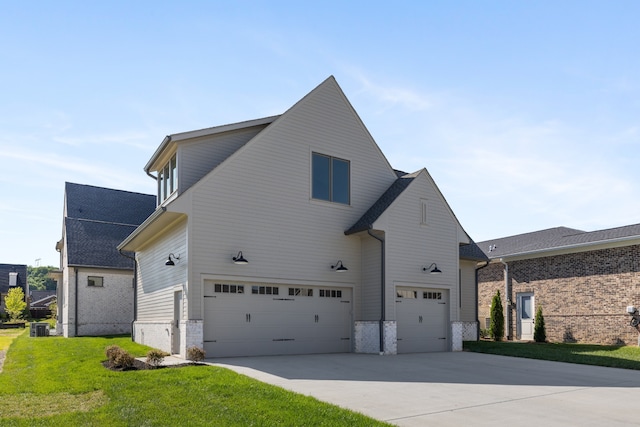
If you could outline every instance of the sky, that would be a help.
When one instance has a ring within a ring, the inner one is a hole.
[[[103,1],[7,2],[0,2],[0,190],[0,263],[60,266],[55,244],[62,236],[64,182],[71,182],[155,194],[155,182],[142,170],[165,135],[280,114],[332,74],[393,167],[405,171],[428,170],[467,233],[475,242],[561,226],[590,231],[640,223],[640,25],[640,2],[634,1],[362,1]]]

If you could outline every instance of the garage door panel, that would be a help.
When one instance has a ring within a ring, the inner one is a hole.
[[[443,351],[448,351],[449,308],[448,303],[448,291],[444,289],[432,289],[399,287],[396,302],[397,338],[398,353],[430,352]]]
[[[215,285],[209,282],[205,284],[204,336],[206,353],[212,357],[252,355],[320,353],[347,352],[351,351],[351,290],[347,288],[292,287],[281,285],[243,285],[244,293],[222,293],[223,285]],[[223,289],[232,290],[229,285]],[[263,294],[254,294],[255,290]]]

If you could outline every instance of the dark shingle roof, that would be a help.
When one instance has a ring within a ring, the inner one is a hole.
[[[354,225],[345,232],[346,236],[373,228],[373,224],[408,186],[413,180],[416,174],[411,174],[409,175],[405,175],[397,179],[385,192],[365,213]]]
[[[7,293],[10,287],[10,273],[14,272],[18,273],[17,280],[17,285],[23,288],[23,292],[25,290],[27,278],[27,265],[5,264],[0,264],[0,293]]]
[[[92,186],[66,183],[66,213],[65,224],[68,265],[77,266],[88,266],[123,269],[133,269],[133,261],[121,255],[115,248],[130,234],[150,215],[154,212],[156,205],[156,196]]]
[[[612,241],[636,238],[640,239],[640,224],[626,226],[590,232],[564,227],[559,227],[486,241],[478,243],[481,250],[492,259],[509,256],[533,253],[576,246],[584,246]]]
[[[67,218],[77,218],[90,220],[133,225],[140,225],[156,208],[156,197],[151,195],[71,183],[67,182],[65,187],[67,210]]]
[[[475,261],[489,261],[489,259],[479,246],[471,239],[470,244],[465,245],[461,245],[459,249],[459,258],[464,259]]]

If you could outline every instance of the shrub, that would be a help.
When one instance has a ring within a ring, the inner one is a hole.
[[[155,349],[151,349],[147,354],[146,361],[146,363],[154,367],[157,367],[161,365],[164,360],[165,357],[170,355],[167,353],[163,351]]]
[[[190,360],[198,362],[204,360],[205,356],[205,350],[195,346],[194,346],[187,348],[187,359]]]
[[[27,306],[24,293],[22,289],[18,287],[9,289],[6,297],[4,298],[5,308],[6,312],[9,314],[11,321],[16,322],[24,317],[24,312]]]
[[[121,350],[119,354],[117,356],[115,360],[115,366],[124,369],[131,368],[134,364],[135,358],[130,354],[124,350]]]
[[[107,358],[110,363],[115,364],[115,362],[119,354],[124,351],[123,349],[116,345],[111,345],[107,347],[106,347],[105,351]]]
[[[504,320],[503,307],[501,299],[500,291],[498,290],[494,296],[492,300],[490,311],[490,337],[496,341],[502,341],[504,334]]]
[[[534,327],[534,342],[546,342],[546,332],[545,323],[542,311],[542,307],[540,305],[536,311]]]

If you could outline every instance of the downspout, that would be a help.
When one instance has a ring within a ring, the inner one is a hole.
[[[508,340],[510,339],[511,325],[510,321],[511,321],[510,295],[509,282],[510,277],[509,274],[509,268],[508,264],[504,261],[502,257],[498,260],[504,265],[505,287],[505,301],[506,305],[505,310],[505,327],[506,339]]]
[[[477,332],[478,341],[480,338],[480,328],[481,330],[480,324],[478,304],[479,298],[478,274],[479,270],[485,268],[489,265],[490,261],[486,261],[485,265],[478,267],[476,265],[475,272],[475,315],[477,322],[477,328],[476,334]]]
[[[74,312],[75,310],[74,319],[74,337],[78,337],[78,276],[79,276],[77,267],[74,267],[75,273],[75,282],[74,303]]]
[[[119,253],[123,256],[132,260],[133,260],[134,264],[133,288],[134,295],[133,298],[133,319],[131,323],[131,341],[135,341],[134,325],[137,318],[137,262],[136,258],[125,254],[120,248]]]
[[[368,229],[367,231],[370,236],[377,240],[381,243],[381,317],[379,323],[379,351],[382,356],[384,353],[384,323],[386,319],[386,312],[385,305],[386,301],[385,294],[385,240],[376,236]]]

